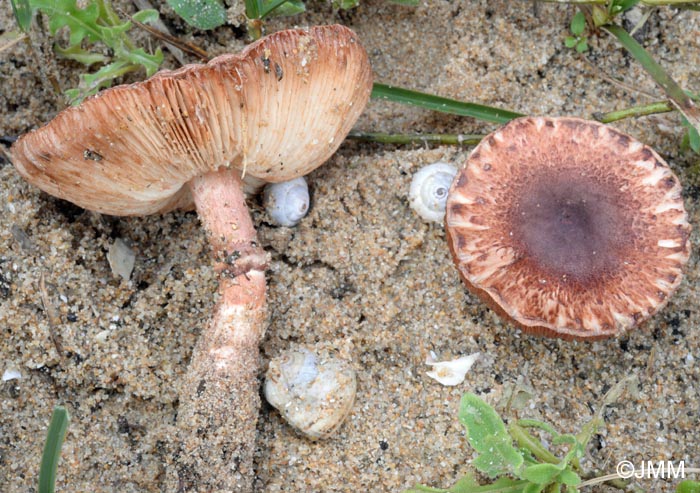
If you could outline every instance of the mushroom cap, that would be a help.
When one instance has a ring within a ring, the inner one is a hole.
[[[661,309],[680,283],[690,252],[690,229],[677,177],[651,148],[614,129],[598,123],[574,118],[546,118],[526,117],[515,120],[481,140],[453,182],[447,202],[446,223],[448,243],[461,276],[468,288],[527,332],[570,339],[598,339],[618,335],[644,321]]]
[[[370,96],[372,77],[367,54],[352,31],[339,25],[276,32],[250,45],[239,54],[222,55],[205,64],[188,65],[174,71],[162,70],[146,81],[108,89],[74,107],[62,111],[48,124],[21,137],[11,148],[12,163],[25,179],[48,193],[70,201],[84,208],[113,215],[140,215],[193,206],[186,183],[195,176],[226,167],[239,168],[249,188],[259,187],[264,182],[287,181],[306,174],[319,166],[335,152],[361,113]]]

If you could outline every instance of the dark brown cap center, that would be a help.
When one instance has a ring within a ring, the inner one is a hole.
[[[546,172],[525,181],[519,189],[519,198],[511,215],[515,245],[521,249],[522,256],[552,277],[586,283],[615,272],[621,265],[624,248],[633,241],[631,223],[624,218],[618,186],[577,174],[572,170],[561,172]]]

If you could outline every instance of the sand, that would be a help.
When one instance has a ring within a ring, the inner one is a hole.
[[[592,417],[609,387],[631,374],[637,374],[639,387],[605,411],[605,425],[592,440],[584,467],[611,474],[619,461],[671,460],[700,468],[700,314],[697,253],[692,254],[685,281],[665,309],[640,329],[616,339],[588,344],[530,337],[507,324],[464,289],[452,264],[441,225],[424,223],[408,206],[407,193],[412,173],[439,159],[462,165],[469,149],[390,146],[346,143],[328,163],[309,176],[313,209],[297,228],[272,227],[255,197],[251,203],[261,242],[272,258],[269,274],[270,323],[262,349],[262,366],[288,347],[336,348],[353,363],[358,375],[358,397],[349,418],[332,439],[312,443],[291,429],[268,404],[260,410],[256,491],[398,492],[417,483],[446,487],[470,470],[473,453],[456,418],[460,395],[471,390],[501,408],[514,385],[529,389],[534,397],[523,409],[504,411],[505,416],[543,419],[565,432],[575,432]],[[0,371],[18,370],[22,378],[0,383],[0,492],[34,492],[45,433],[54,404],[63,404],[73,414],[57,476],[60,491],[161,492],[172,453],[178,390],[195,342],[215,303],[216,281],[196,214],[181,212],[145,218],[102,217],[51,197],[24,182],[9,163],[0,160]],[[662,98],[650,77],[606,35],[594,36],[588,57],[595,69],[562,45],[573,8],[542,3],[535,14],[531,2],[431,1],[411,9],[376,0],[348,12],[334,12],[327,2],[309,2],[309,14],[269,22],[270,31],[289,26],[341,22],[357,31],[371,58],[376,80],[533,114],[590,117],[593,112],[624,108],[650,99],[602,79],[602,73]],[[80,66],[48,57],[43,71],[22,44],[0,53],[0,136],[16,136],[52,118],[59,104],[43,73],[54,70],[62,82],[75,83]],[[663,8],[653,13],[640,36],[659,62],[688,90],[700,91],[700,14]],[[697,156],[680,150],[681,125],[675,114],[621,122],[615,126],[657,149],[682,180],[697,251],[700,190]],[[357,125],[363,131],[485,133],[496,126],[373,100]],[[483,355],[460,386],[444,387],[426,376],[425,358],[432,350],[443,360],[478,351]],[[176,34],[217,54],[244,46],[242,32],[230,29],[192,33],[163,6],[164,18]],[[106,252],[120,238],[136,253],[135,267],[129,281],[112,274]],[[673,491],[675,481],[641,479],[636,483],[647,491]],[[8,2],[0,4],[0,32],[14,29]],[[616,491],[602,486],[586,491]],[[177,66],[169,56],[165,66]]]

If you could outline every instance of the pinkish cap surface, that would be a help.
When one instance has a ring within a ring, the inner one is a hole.
[[[689,226],[678,180],[666,164],[652,149],[612,128],[599,123],[572,118],[546,118],[528,117],[514,120],[485,138],[474,150],[453,183],[447,202],[446,225],[449,245],[460,274],[469,288],[494,308],[528,332],[566,338],[595,339],[619,335],[647,319],[663,307],[678,286],[690,253]]]

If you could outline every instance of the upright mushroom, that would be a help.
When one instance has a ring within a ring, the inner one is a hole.
[[[661,309],[680,283],[690,251],[688,222],[677,177],[653,150],[616,130],[598,123],[572,118],[518,118],[490,135],[476,147],[453,182],[447,202],[446,225],[449,246],[460,273],[467,286],[500,313],[507,316],[527,332],[565,338],[596,339],[618,335],[644,321]]]
[[[113,215],[142,215],[195,206],[207,232],[220,281],[220,298],[210,325],[201,333],[181,392],[178,420],[182,440],[176,479],[177,490],[250,491],[253,477],[252,460],[259,399],[258,381],[258,345],[265,331],[265,280],[266,254],[257,243],[255,230],[245,204],[244,189],[255,190],[264,182],[286,181],[311,172],[334,153],[359,116],[369,98],[373,80],[367,56],[352,30],[337,25],[279,32],[250,45],[241,54],[221,56],[204,65],[189,65],[174,71],[162,71],[145,82],[111,88],[75,107],[62,111],[50,123],[21,137],[10,150],[13,164],[25,179],[47,192],[90,210]]]

